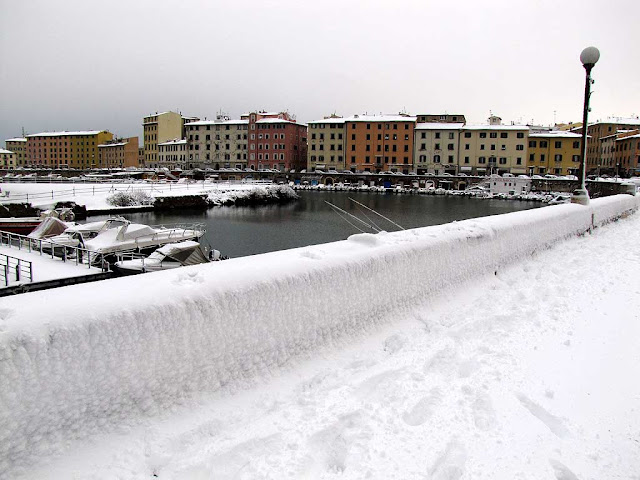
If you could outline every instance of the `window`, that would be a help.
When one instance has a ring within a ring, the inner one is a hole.
[[[481,137],[479,138],[486,138],[486,132],[480,132],[479,136]]]
[[[577,162],[581,161],[578,159],[580,159],[579,155],[574,155],[572,156],[572,160],[573,162]]]
[[[434,163],[440,163],[440,155],[434,155]]]
[[[449,139],[454,139],[454,134],[455,133],[451,132],[449,134]]]
[[[469,150],[470,148],[470,144],[465,144],[465,150]]]
[[[434,149],[436,150],[440,150],[440,144],[438,143],[436,143]]]
[[[486,164],[486,157],[480,156],[482,157],[478,157],[478,163],[481,164]]]
[[[490,132],[490,138],[497,138],[497,132]]]
[[[542,141],[541,139],[540,143],[540,147],[543,148],[547,148],[548,144],[548,142],[546,141]]]
[[[516,162],[517,165],[522,165],[522,157],[517,157]]]
[[[516,145],[516,150],[518,151],[522,151],[524,150],[524,146],[523,144],[520,144]]]
[[[465,164],[469,164],[470,162],[470,160],[468,156],[465,156],[464,158],[464,162]]]
[[[454,164],[454,157],[453,155],[449,155],[448,158],[448,163],[452,164],[453,162]]]
[[[483,144],[480,145],[480,150],[484,150],[485,149],[485,145]]]
[[[522,132],[517,132],[517,138],[522,139],[520,138],[524,138],[524,133]]]
[[[507,161],[506,157],[500,157],[499,160],[499,164],[504,165],[506,165]]]
[[[421,132],[421,137],[419,138],[424,139],[426,138],[426,134],[425,132]]]
[[[531,153],[529,156],[529,161],[531,162],[535,161],[535,154]]]
[[[453,143],[449,143],[447,149],[450,151],[454,150],[454,145]]]
[[[530,140],[529,143],[529,147],[531,148],[535,148],[537,144],[538,143],[534,140]]]
[[[352,134],[352,138],[350,139],[355,140],[356,140],[356,135],[354,134]]]
[[[469,132],[465,132],[464,135],[465,138],[471,138],[471,133]]]
[[[560,141],[555,141],[555,148],[561,148],[562,146],[562,142]]]
[[[508,138],[508,133],[506,132],[501,132],[500,134],[500,138]]]
[[[435,137],[436,139],[440,139],[440,132],[435,132]]]
[[[557,162],[562,161],[562,155],[560,154],[555,154],[554,159]]]

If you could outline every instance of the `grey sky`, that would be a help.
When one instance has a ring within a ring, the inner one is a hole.
[[[640,63],[638,59],[640,2],[636,0],[502,1],[407,1],[289,0],[269,1],[139,0],[100,2],[84,0],[0,0],[0,140],[19,135],[22,126],[30,133],[50,130],[107,129],[121,136],[142,135],[141,117],[154,111],[179,110],[185,114],[211,118],[220,110],[235,118],[249,109],[288,110],[305,122],[328,114],[393,113],[404,109],[411,113],[463,113],[471,123],[483,123],[491,110],[507,121],[549,123],[564,121],[580,121],[584,80],[579,54],[585,46],[596,45],[602,56],[594,71],[591,119],[640,114]]]

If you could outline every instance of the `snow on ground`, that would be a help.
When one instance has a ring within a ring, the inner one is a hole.
[[[108,197],[117,192],[144,192],[153,198],[159,197],[207,194],[211,203],[219,205],[254,194],[265,194],[271,189],[284,189],[291,190],[290,194],[295,196],[293,190],[288,187],[260,183],[208,182],[199,182],[193,183],[95,183],[4,183],[0,185],[2,192],[0,203],[31,203],[34,207],[49,208],[58,201],[73,201],[80,205],[85,205],[89,211],[97,210],[114,209],[107,201]]]
[[[63,263],[62,258],[52,256],[46,253],[41,254],[35,251],[29,252],[26,246],[19,250],[17,246],[9,247],[6,245],[0,245],[0,254],[1,254],[27,261],[32,263],[32,270],[33,282],[41,282],[58,279],[90,275],[102,273],[102,269],[93,267],[90,268],[86,265],[77,265],[74,258]],[[26,282],[16,282],[12,277],[9,284],[11,286]],[[0,290],[4,285],[4,281],[0,279]]]
[[[358,289],[340,296],[339,308],[352,312],[348,299],[373,318],[362,318],[360,327],[332,338],[327,331],[317,330],[317,349],[296,344],[297,356],[273,350],[275,361],[257,364],[263,344],[255,344],[255,358],[236,356],[245,379],[226,383],[214,393],[184,396],[164,410],[148,398],[139,398],[141,414],[112,421],[97,416],[95,430],[76,435],[61,431],[43,432],[60,441],[38,445],[41,465],[26,464],[8,471],[12,478],[138,478],[195,479],[258,478],[539,479],[640,478],[640,384],[634,379],[640,366],[638,297],[640,218],[637,214],[536,253],[512,264],[471,276],[401,308],[364,310]],[[386,236],[360,235],[349,241],[288,251],[311,280],[322,272],[304,265],[320,262],[332,247],[348,249],[351,258],[367,248],[386,258],[380,244],[395,242],[396,249],[439,232],[461,253],[468,243],[479,245],[482,239],[504,240],[487,226],[508,223],[524,229],[527,218],[549,219],[535,236],[548,235],[562,217],[568,224],[581,206],[567,205],[536,211],[462,222]],[[238,290],[226,300],[232,309],[245,310],[245,297],[232,270],[252,271],[249,258],[216,265],[217,272],[230,274],[222,280],[228,288],[204,276],[205,268],[155,274],[156,291],[131,293],[133,279],[112,282],[102,293],[121,290],[120,299],[131,306],[117,318],[130,324],[133,340],[146,334],[136,319],[138,306],[162,313],[161,300],[167,297],[165,282],[174,284],[173,302],[179,304],[186,288],[225,294]],[[67,330],[33,322],[37,306],[22,306],[20,319],[10,313],[20,301],[6,302],[0,316],[4,336],[22,329],[22,335],[50,335],[49,344],[23,343],[28,350],[14,359],[20,369],[38,374],[27,365],[84,329],[77,318],[82,298],[75,306],[68,305]],[[164,341],[161,320],[152,320],[155,333],[147,342],[165,346],[151,355],[141,348],[137,361],[184,368],[171,343]],[[261,309],[288,312],[286,302],[309,303],[306,288],[297,299],[288,298],[289,277],[269,286],[273,301],[265,305],[257,283],[253,291]],[[103,336],[120,328],[114,320],[103,333],[94,325],[90,352],[118,350]],[[325,297],[326,312],[307,312],[282,324],[293,330],[334,310],[335,298]],[[60,418],[51,418],[50,424],[69,429],[79,428],[66,404],[58,406]],[[86,358],[97,378],[96,389],[113,380],[100,364],[100,356]],[[212,297],[191,304],[194,325],[201,325],[198,314],[220,300]],[[411,279],[391,277],[379,285],[378,298]],[[109,298],[95,299],[91,318],[109,310]],[[59,291],[58,298],[89,292],[85,285]],[[58,370],[51,356],[52,374],[76,382],[80,378]],[[275,259],[285,264],[285,252],[254,257],[253,261]],[[243,341],[240,330],[222,343],[230,346]],[[361,269],[361,281],[380,272]],[[259,282],[270,277],[259,269],[253,269]],[[47,301],[48,291],[27,298]],[[410,278],[425,281],[402,263]],[[3,390],[3,402],[9,406],[11,390]],[[196,340],[176,335],[173,344]],[[43,404],[40,415],[57,415]],[[234,349],[212,352],[214,356],[229,355]],[[261,341],[269,345],[277,339],[264,335]],[[463,267],[447,257],[450,269]],[[138,384],[127,387],[133,400]],[[34,429],[48,422],[34,418]],[[156,388],[150,375],[145,388]],[[328,272],[345,273],[331,264]],[[30,379],[18,378],[14,381],[27,385]],[[216,379],[215,371],[201,372]],[[196,385],[201,378],[185,378]],[[493,254],[486,248],[478,256]],[[156,295],[158,304],[147,303]]]

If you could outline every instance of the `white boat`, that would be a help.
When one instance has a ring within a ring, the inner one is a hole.
[[[113,271],[119,274],[124,275],[158,271],[221,260],[222,258],[218,250],[211,250],[208,256],[204,253],[199,243],[195,241],[183,241],[185,242],[167,244],[157,249],[147,257],[133,258],[126,260],[121,256],[119,260],[112,265]]]
[[[51,237],[47,240],[55,246],[78,247],[88,250],[93,254],[113,254],[121,252],[134,251],[140,252],[151,250],[166,244],[180,242],[188,240],[198,240],[205,232],[204,226],[200,224],[161,226],[151,226],[133,223],[121,217],[116,217],[102,221],[76,225],[65,230],[62,234]]]

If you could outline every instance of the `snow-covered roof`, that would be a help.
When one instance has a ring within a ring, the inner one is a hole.
[[[184,139],[180,139],[182,140],[173,140],[157,144],[159,145],[157,146],[165,146],[182,144],[186,144],[188,140]]]
[[[345,118],[341,117],[330,117],[332,118],[328,118],[320,120],[315,120],[307,122],[309,124],[344,124],[346,120]]]
[[[18,138],[12,138],[4,140],[7,142],[26,142],[27,140],[26,138],[20,137],[16,137]]]
[[[13,154],[14,152],[8,150],[2,149],[0,149],[0,154]]]
[[[528,131],[529,127],[525,125],[489,125],[485,124],[481,125],[474,125],[466,124],[463,128],[463,130],[494,130],[498,131],[503,130],[509,130],[513,131],[517,130],[519,131],[524,130]]]
[[[416,122],[416,116],[394,115],[355,115],[350,117],[345,118],[345,121],[350,122]]]
[[[262,118],[264,119],[257,120],[256,123],[267,124],[267,123],[272,124],[278,124],[276,123],[285,124],[291,124],[305,126],[307,125],[305,124],[294,121],[287,120],[278,118]]]
[[[550,130],[552,131],[529,133],[529,137],[537,138],[541,138],[545,137],[547,138],[551,137],[556,138],[574,138],[576,139],[581,138],[581,135],[572,132],[560,130]]]
[[[633,139],[640,138],[640,134],[635,134],[637,135],[631,135],[629,136],[616,138],[616,141],[620,141],[629,139]]]
[[[418,130],[452,130],[461,129],[464,125],[464,123],[457,123],[435,122],[429,122],[425,123],[417,123],[415,128]]]
[[[64,136],[69,136],[92,135],[96,135],[103,132],[103,130],[98,131],[72,131],[50,132],[42,132],[40,133],[27,135],[27,137],[41,137]]]
[[[636,125],[640,125],[640,118],[634,117],[629,118],[619,117],[610,117],[604,120],[598,120],[593,123],[589,123],[589,126],[593,125],[604,124],[621,124]]]
[[[230,119],[228,120],[203,120],[192,122],[185,124],[185,127],[196,126],[208,125],[243,124],[248,124],[250,120],[246,119]]]
[[[123,146],[127,144],[127,142],[121,142],[119,143],[101,144],[97,145],[98,148],[106,147],[110,147]]]

